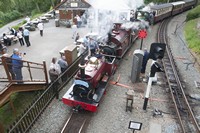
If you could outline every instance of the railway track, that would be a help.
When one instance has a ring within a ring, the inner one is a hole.
[[[82,133],[86,132],[87,127],[92,117],[92,113],[87,111],[84,111],[80,112],[72,112],[70,116],[64,125],[62,129],[61,133]]]
[[[200,133],[200,128],[195,117],[191,107],[189,103],[185,94],[184,89],[185,89],[183,84],[181,81],[180,76],[178,72],[178,68],[176,66],[175,60],[174,60],[169,44],[168,46],[167,31],[167,27],[170,20],[171,19],[166,19],[168,20],[164,20],[160,25],[157,36],[157,42],[163,43],[167,43],[166,48],[164,59],[163,57],[162,62],[164,68],[166,77],[171,94],[172,99],[175,106],[176,114],[178,117],[179,122],[180,124],[181,132],[184,133]]]

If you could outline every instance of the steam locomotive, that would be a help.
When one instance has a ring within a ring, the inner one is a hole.
[[[158,5],[154,5],[150,7],[150,11],[141,11],[143,10],[136,11],[135,15],[135,19],[139,20],[142,19],[149,22],[150,26],[152,24],[156,24],[156,23],[165,19],[169,17],[174,16],[183,12],[187,10],[191,9],[196,5],[197,1],[198,0],[183,0],[185,1],[180,1],[168,3]]]
[[[74,82],[73,84],[65,94],[62,99],[64,104],[65,104],[74,108],[74,110],[84,109],[93,112],[95,112],[100,103],[101,100],[106,91],[106,87],[108,83],[109,79],[116,69],[117,67],[117,60],[121,59],[129,48],[132,46],[137,37],[137,33],[138,29],[134,28],[126,28],[126,27],[123,23],[117,22],[119,23],[114,23],[113,29],[108,33],[107,41],[103,44],[98,44],[101,46],[99,46],[102,52],[101,52],[100,56],[92,56],[88,58],[84,58],[80,65],[79,64],[80,69],[77,73],[75,77]]]
[[[110,78],[116,69],[118,60],[122,58],[126,52],[132,45],[137,38],[138,32],[141,29],[147,28],[143,22],[143,21],[139,20],[140,14],[145,16],[144,20],[148,21],[150,24],[154,24],[168,17],[173,16],[189,9],[193,7],[197,3],[192,0],[186,0],[182,1],[165,4],[157,5],[151,7],[151,12],[137,11],[135,15],[136,19],[132,22],[120,23],[122,22],[115,23],[112,30],[108,33],[107,42],[105,43],[99,43],[100,48],[102,51],[101,56],[93,56],[82,61],[83,62],[79,65],[80,69],[77,73],[75,77],[74,83],[65,94],[62,99],[64,104],[72,107],[76,110],[82,109],[87,110],[93,112],[97,111],[97,107],[98,107],[102,98],[106,91],[106,87],[108,83]]]

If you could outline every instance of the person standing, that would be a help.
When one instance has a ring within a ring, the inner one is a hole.
[[[9,26],[9,29],[11,33],[9,34],[16,36],[16,30],[14,28],[10,28]]]
[[[40,31],[41,38],[43,35],[44,24],[41,22],[38,23],[38,28]]]
[[[22,58],[19,53],[19,51],[16,47],[13,51],[12,60],[12,69],[15,75],[15,80],[17,80],[17,83],[21,84],[22,83],[23,83],[22,79],[23,81],[22,71],[23,63]]]
[[[60,67],[57,61],[57,57],[56,59],[55,57],[51,59],[53,60],[51,61],[49,73],[51,82],[52,82],[57,79],[59,75],[61,72],[61,71]]]
[[[30,17],[28,16],[26,16],[25,20],[27,24],[30,24]]]
[[[80,17],[78,16],[80,15],[76,15],[75,18],[77,21],[77,28],[80,28],[82,21]]]
[[[147,48],[144,49],[144,54],[142,64],[141,73],[144,74],[145,74],[146,68],[147,63],[149,58],[149,51],[148,53]]]
[[[65,56],[62,56],[58,61],[59,66],[60,66],[62,74],[66,69],[67,69],[68,65],[67,61],[65,60]]]
[[[24,44],[23,35],[22,31],[18,30],[17,35],[18,38],[21,45],[22,47]]]
[[[29,39],[29,34],[30,34],[28,29],[26,27],[23,32],[24,37],[27,47],[31,46]]]
[[[77,43],[77,41],[80,37],[79,33],[77,32],[75,39],[75,43]]]
[[[53,57],[55,58],[52,58],[52,61],[50,65],[49,74],[51,82],[53,86],[53,90],[56,95],[57,100],[59,98],[58,87],[60,83],[59,84],[60,80],[58,80],[55,82],[53,82],[57,79],[61,72],[59,64],[57,62],[57,58]]]
[[[89,37],[89,40],[88,45],[92,56],[95,55],[96,50],[100,48],[99,47],[96,41],[91,37]]]
[[[77,25],[72,25],[72,38],[73,40],[76,36],[77,32]]]
[[[79,56],[83,53],[84,53],[87,48],[84,43],[85,42],[81,42],[79,46],[79,51],[78,56]]]

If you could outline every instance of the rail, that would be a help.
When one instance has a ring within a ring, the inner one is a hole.
[[[171,50],[169,45],[166,45],[166,50],[164,58],[162,59],[162,63],[164,68],[168,83],[172,98],[174,105],[175,105],[176,113],[178,116],[179,121],[181,129],[183,133],[194,132],[193,130],[194,130],[199,133],[200,132],[200,128],[195,117],[193,112],[190,106],[184,91],[184,88],[181,81],[180,77],[178,73],[178,69],[176,66]],[[167,31],[167,27],[170,20],[171,19],[166,19],[168,20],[164,20],[161,24],[158,31],[157,41],[161,43],[165,43],[168,44]],[[194,123],[193,124],[193,127],[194,129],[191,129],[191,125],[190,122]]]
[[[83,111],[82,112],[76,113],[77,112],[72,112],[72,113],[66,122],[64,126],[61,131],[61,133],[67,133],[71,132],[76,133],[81,133],[85,132],[86,128],[87,128],[87,124],[88,124],[92,117],[92,113],[91,112]],[[74,124],[75,123],[77,124]]]

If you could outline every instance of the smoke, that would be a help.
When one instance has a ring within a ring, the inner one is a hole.
[[[136,8],[144,4],[143,0],[86,0],[91,6],[91,7],[86,14],[87,18],[87,24],[88,26],[91,30],[91,32],[96,32],[101,36],[107,36],[107,34],[113,27],[113,23],[118,22],[123,22],[123,23],[130,20],[130,14],[131,10],[134,11],[132,10],[136,11]],[[129,25],[124,27],[129,27],[134,26],[134,29],[138,29],[139,24],[138,23],[136,24],[126,24]]]

